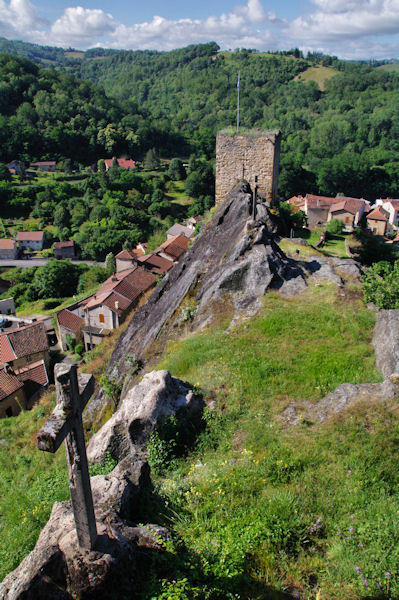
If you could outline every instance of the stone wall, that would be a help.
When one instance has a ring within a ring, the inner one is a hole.
[[[275,130],[251,130],[243,133],[230,133],[221,132],[217,134],[216,143],[216,204],[220,204],[234,185],[241,179],[246,179],[254,190],[257,176],[258,195],[272,202],[276,199],[277,190],[281,131]]]

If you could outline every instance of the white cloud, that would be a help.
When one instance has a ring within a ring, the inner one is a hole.
[[[315,0],[316,6],[322,9],[309,15],[301,16],[291,22],[285,33],[290,36],[297,39],[315,43],[350,39],[354,37],[361,37],[378,35],[395,34],[399,33],[399,0],[354,0],[347,3],[342,0]]]
[[[86,9],[80,6],[67,8],[63,15],[52,24],[50,31],[50,37],[53,43],[84,47],[90,46],[100,38],[114,31],[117,24],[111,14],[107,13],[100,9]]]
[[[203,20],[188,19],[168,20],[160,16],[154,16],[151,22],[147,22],[130,26],[120,25],[116,27],[112,34],[111,47],[134,49],[138,48],[157,49],[171,49],[193,43],[205,42],[215,40],[223,47],[264,47],[266,40],[271,43],[272,33],[264,28],[269,24],[275,24],[276,18],[273,13],[266,14],[259,0],[249,0],[247,5],[237,6],[229,13],[224,13],[219,16],[210,16]]]
[[[297,17],[290,22],[280,18],[273,12],[265,10],[261,0],[249,0],[235,6],[228,12],[201,19],[182,18],[177,20],[170,20],[160,16],[154,16],[151,21],[129,25],[116,21],[112,15],[100,9],[87,9],[80,6],[66,8],[63,14],[51,24],[38,18],[36,7],[27,0],[0,0],[0,35],[13,39],[23,39],[39,43],[84,49],[100,45],[114,48],[167,50],[195,43],[215,41],[223,48],[249,47],[261,50],[286,49],[296,45],[305,51],[316,50],[346,58],[386,58],[398,55],[399,45],[394,36],[399,32],[399,0],[312,0],[314,10]]]
[[[37,8],[27,0],[11,0],[7,2],[4,0],[0,0],[0,35],[11,38],[24,34],[24,39],[31,39],[30,34],[40,36],[40,29],[46,26],[47,22],[41,19],[37,15]]]

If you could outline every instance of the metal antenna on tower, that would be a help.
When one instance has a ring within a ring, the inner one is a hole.
[[[236,130],[238,133],[239,125],[239,107],[240,89],[240,70],[238,74],[237,87],[237,126]]]

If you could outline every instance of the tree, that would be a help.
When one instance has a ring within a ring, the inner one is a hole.
[[[111,252],[107,254],[105,262],[105,267],[107,271],[109,276],[115,274],[116,270],[116,261],[115,257],[112,252]]]
[[[50,259],[46,264],[38,268],[33,278],[32,284],[37,298],[49,298],[53,297],[57,298],[70,296],[76,292],[77,287],[82,268],[87,269],[86,265],[82,266],[73,264],[68,261],[58,261],[54,259]]]
[[[145,169],[150,171],[151,170],[156,170],[159,168],[160,162],[155,148],[150,148],[152,149],[148,150],[145,156],[143,163]]]
[[[171,179],[176,180],[182,180],[186,178],[186,173],[185,169],[181,160],[177,158],[173,158],[170,163],[169,165],[168,174]]]
[[[385,309],[394,309],[399,308],[399,260],[392,264],[386,261],[382,261],[374,264],[367,269],[363,278],[362,288],[365,302],[373,302],[378,306]]]
[[[7,167],[4,163],[0,163],[0,181],[11,181],[11,175]]]

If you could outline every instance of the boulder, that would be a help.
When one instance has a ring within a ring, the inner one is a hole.
[[[87,455],[90,462],[102,462],[108,454],[119,461],[130,455],[138,457],[145,456],[146,446],[150,433],[159,427],[162,422],[172,415],[183,412],[192,415],[201,414],[203,405],[201,397],[195,395],[190,387],[177,378],[171,376],[167,370],[153,371],[145,375],[140,383],[129,390],[121,402],[116,412],[91,439],[87,448]]]

